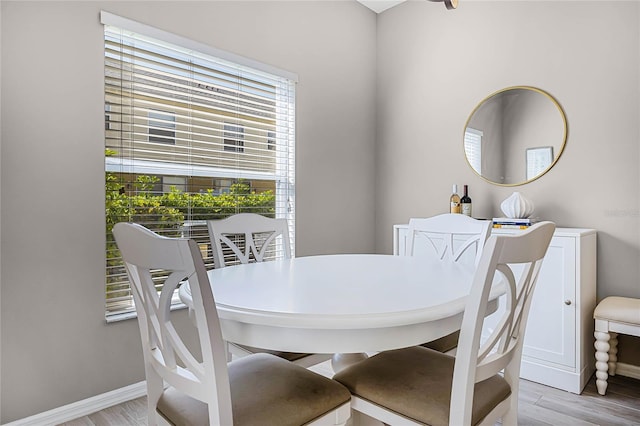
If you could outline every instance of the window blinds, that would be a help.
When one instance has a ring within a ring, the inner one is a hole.
[[[106,320],[134,315],[134,309],[127,276],[111,233],[112,226],[119,221],[135,221],[163,235],[194,238],[199,243],[206,264],[212,268],[213,262],[205,221],[243,212],[251,212],[288,219],[293,246],[295,214],[294,210],[295,76],[284,72],[279,75],[264,71],[271,68],[243,58],[234,56],[153,28],[103,12],[102,21],[105,25],[105,152],[107,257],[106,280]],[[218,58],[206,52],[220,53]]]

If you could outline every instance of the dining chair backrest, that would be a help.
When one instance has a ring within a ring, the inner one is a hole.
[[[411,218],[409,222],[405,253],[409,256],[416,255],[416,247],[419,242],[426,248],[421,251],[421,255],[432,254],[441,260],[457,262],[463,259],[473,259],[474,264],[478,263],[485,243],[490,233],[491,221],[475,219],[465,215],[448,213],[426,218]]]
[[[512,416],[517,414],[517,404],[520,366],[524,335],[533,292],[542,262],[556,227],[552,222],[542,222],[519,234],[511,235],[493,235],[488,239],[477,267],[470,295],[464,313],[454,368],[449,421],[451,425],[470,425],[474,388],[475,384],[504,371],[504,377],[511,389]],[[501,274],[506,288],[506,307],[492,333],[481,343],[484,318],[487,316],[490,296],[496,274]],[[511,269],[516,265],[523,272],[517,274]]]
[[[270,256],[278,252],[282,252],[282,257],[287,258],[291,257],[288,223],[286,219],[281,218],[275,219],[252,213],[241,213],[219,220],[211,220],[207,221],[214,261],[214,266],[218,268],[225,267],[231,258],[241,263],[261,262]]]
[[[112,230],[127,271],[138,317],[144,356],[148,395],[149,423],[155,425],[156,406],[166,384],[191,397],[208,404],[209,424],[233,424],[232,410],[226,350],[223,340],[215,303],[200,250],[196,242],[188,239],[163,237],[138,224],[130,223],[117,223]],[[191,351],[172,322],[170,314],[171,302],[175,289],[187,279],[193,296],[194,312],[193,318],[197,325],[199,345],[195,353]],[[159,284],[163,288],[158,292]]]

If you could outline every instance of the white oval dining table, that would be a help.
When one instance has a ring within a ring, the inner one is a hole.
[[[208,272],[225,340],[240,344],[272,350],[309,353],[358,354],[407,347],[437,339],[459,329],[473,278],[473,269],[467,266],[423,258],[389,255],[341,254],[311,256],[231,266],[212,270]],[[491,298],[497,308],[497,299],[504,291],[501,283],[496,283]],[[180,292],[185,304],[190,303]]]

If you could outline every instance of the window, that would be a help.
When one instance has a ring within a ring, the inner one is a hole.
[[[155,110],[150,110],[148,113],[148,138],[149,142],[175,144],[175,131],[176,127],[175,120],[175,114],[167,112]]]
[[[276,139],[275,141],[276,136],[274,132],[267,132],[267,148],[270,150],[275,150],[276,148]]]
[[[112,129],[111,116],[109,113],[110,111],[110,107],[109,105],[105,105],[105,130],[110,130]]]
[[[186,193],[187,189],[187,184],[186,186],[187,181],[186,177],[182,176],[162,176],[162,193],[170,193],[174,190],[182,193]]]
[[[469,163],[474,170],[479,174],[481,174],[481,151],[483,132],[479,130],[467,127],[465,131],[464,140],[464,146],[466,157]]]
[[[241,126],[224,123],[224,151],[237,152],[241,153],[244,152],[244,130]]]
[[[121,221],[137,222],[163,235],[189,237],[198,241],[207,267],[214,267],[205,220],[222,218],[239,212],[251,212],[288,219],[293,247],[295,240],[294,157],[295,139],[295,75],[102,11],[101,19],[105,27],[105,181],[106,220],[106,316],[108,322],[136,315],[126,273],[111,232],[113,225]],[[268,143],[269,139],[278,141],[277,145]]]

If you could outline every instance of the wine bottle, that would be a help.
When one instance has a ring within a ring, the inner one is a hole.
[[[464,214],[470,217],[471,217],[472,213],[472,201],[470,197],[468,195],[468,185],[464,185],[464,192],[463,196],[460,201],[461,203],[461,208],[462,214]]]
[[[455,183],[452,190],[452,194],[450,198],[450,213],[461,213],[460,197],[457,193],[457,186]]]

